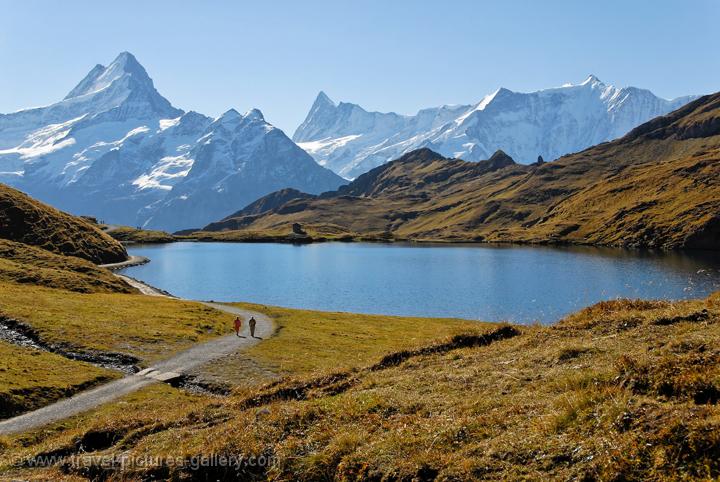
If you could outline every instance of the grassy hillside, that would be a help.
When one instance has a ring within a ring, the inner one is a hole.
[[[416,151],[367,173],[336,192],[309,199],[295,198],[262,214],[244,215],[209,226],[196,236],[201,239],[221,238],[229,240],[260,239],[266,234],[273,239],[288,236],[293,223],[299,223],[314,239],[388,239],[591,244],[634,247],[719,249],[720,239],[720,93],[700,98],[668,116],[655,119],[639,127],[620,139],[544,164],[518,165],[500,152],[489,160],[475,163],[446,159],[426,149]]]
[[[176,241],[176,238],[172,235],[164,231],[148,230],[140,229],[124,226],[106,228],[105,229],[108,235],[117,240],[124,243],[145,243],[149,244],[164,243],[168,243]]]
[[[388,355],[353,369],[332,370],[310,377],[290,378],[259,388],[245,389],[226,399],[162,397],[147,391],[50,429],[4,440],[0,469],[19,477],[114,477],[125,480],[163,478],[210,480],[239,477],[234,468],[182,467],[175,462],[203,455],[263,456],[272,460],[270,466],[240,466],[240,478],[247,480],[433,480],[517,479],[646,480],[708,479],[720,477],[720,298],[717,294],[706,299],[686,302],[615,301],[601,303],[575,314],[550,327],[511,327],[483,326],[463,336]],[[76,455],[80,446],[92,456],[173,457],[174,465],[160,464],[149,467],[101,468],[99,458],[87,458],[82,469],[68,464],[32,470],[10,462],[51,454]]]
[[[15,274],[30,272],[32,279],[6,280],[5,260],[0,260],[0,378],[0,418],[34,409],[105,381],[122,376],[118,371],[101,368],[71,359],[56,350],[72,353],[90,359],[118,360],[119,364],[145,366],[199,342],[230,332],[233,317],[196,303],[116,292],[102,281],[93,279],[98,270],[74,277],[65,275],[73,272],[50,268],[40,270],[31,265],[17,264]],[[52,346],[51,352],[5,342],[3,326],[7,320],[27,326],[43,344]],[[53,288],[37,286],[34,282],[41,282]],[[70,257],[54,256],[62,260],[75,259]],[[91,287],[90,293],[81,292]]]
[[[278,208],[292,200],[299,199],[310,199],[315,196],[307,194],[291,188],[279,190],[261,198],[242,209],[219,221],[208,226],[205,230],[210,231],[236,230],[242,228],[244,223],[250,222],[259,215],[273,210]]]
[[[48,342],[78,346],[83,350],[95,350],[124,353],[139,358],[142,365],[170,356],[177,351],[197,343],[232,331],[232,317],[197,303],[135,294],[80,293],[12,283],[0,283],[0,315],[23,322],[32,327]]]
[[[308,375],[332,369],[345,369],[368,363],[391,351],[410,348],[440,338],[465,332],[494,324],[457,319],[427,318],[360,314],[291,309],[247,303],[232,303],[239,307],[264,313],[276,323],[277,332],[273,337],[234,356],[222,359],[204,368],[203,372],[220,381],[230,382],[237,386],[251,386],[275,380],[284,376]]]
[[[33,199],[21,192],[4,185],[0,184],[0,238],[40,247],[50,252],[83,258],[97,264],[119,262],[127,259],[127,253],[121,244],[102,232],[87,220],[67,214]]]
[[[98,384],[120,377],[121,373],[96,367],[87,363],[70,360],[58,355],[30,348],[16,346],[0,340],[0,420],[8,417],[41,407],[58,399],[67,397]]]
[[[120,278],[88,261],[72,256],[57,255],[43,249],[24,244],[0,239],[0,282],[12,282],[21,284],[41,286],[85,293],[136,293],[137,291]]]

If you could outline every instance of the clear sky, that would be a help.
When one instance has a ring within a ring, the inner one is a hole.
[[[0,113],[59,101],[97,62],[106,65],[121,51],[131,51],[148,71],[160,93],[178,107],[215,116],[232,107],[244,111],[255,106],[263,111],[267,120],[291,134],[305,116],[318,91],[323,89],[332,99],[357,103],[370,110],[414,113],[420,108],[444,104],[472,103],[501,86],[514,90],[529,91],[581,81],[591,72],[607,83],[645,87],[665,98],[720,90],[720,52],[717,35],[720,22],[720,0],[705,0],[501,1],[340,0],[314,1],[125,1],[120,2],[35,0],[0,0]]]

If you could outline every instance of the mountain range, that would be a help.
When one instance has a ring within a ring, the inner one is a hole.
[[[424,109],[412,116],[367,111],[358,105],[344,102],[335,103],[323,92],[319,93],[306,118],[293,135],[293,140],[314,157],[319,164],[329,168],[345,178],[352,179],[382,164],[418,148],[426,147],[447,157],[475,161],[489,158],[496,150],[501,149],[520,163],[528,164],[541,157],[547,161],[620,137],[643,122],[676,109],[698,96],[686,96],[671,100],[661,99],[648,90],[633,87],[619,88],[605,84],[591,74],[582,83],[528,93],[515,92],[501,88],[474,104],[446,106]]]
[[[642,124],[623,137],[550,162],[519,164],[503,151],[496,151],[489,159],[475,162],[447,158],[425,147],[370,170],[339,190],[314,196],[286,190],[266,196],[236,214],[204,228],[222,239],[267,238],[292,240],[299,224],[310,240],[349,239],[563,243],[670,249],[676,248],[719,249],[720,240],[720,92],[696,100],[671,113]],[[197,237],[213,237],[207,233],[199,233]]]
[[[62,100],[51,105],[0,115],[0,181],[71,213],[95,216],[105,222],[172,231],[203,226],[280,189],[294,189],[314,195],[335,189],[363,173],[422,146],[447,157],[479,162],[500,149],[524,165],[540,156],[549,160],[620,136],[641,123],[687,103],[692,96],[666,101],[643,89],[607,86],[592,76],[580,84],[523,94],[500,89],[475,104],[424,109],[414,116],[368,112],[355,104],[335,104],[321,91],[307,117],[291,139],[267,121],[257,108],[241,114],[232,108],[217,118],[176,108],[157,91],[150,76],[133,55],[124,51],[108,66],[96,65]]]
[[[69,212],[95,216],[107,222],[171,230],[203,225],[272,191],[288,187],[314,193],[335,189],[346,181],[319,165],[280,130],[266,122],[261,112],[255,109],[243,114],[231,109],[217,119],[176,108],[155,89],[152,79],[132,54],[123,51],[109,66],[96,65],[61,101],[48,106],[0,115],[0,180]]]

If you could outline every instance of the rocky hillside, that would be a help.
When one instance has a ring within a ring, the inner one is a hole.
[[[241,210],[236,212],[217,222],[212,223],[204,229],[208,231],[216,231],[235,230],[240,229],[250,223],[261,215],[272,211],[282,206],[290,201],[298,199],[311,199],[315,196],[293,189],[283,189],[262,197]]]
[[[173,231],[205,225],[209,221],[231,213],[236,206],[247,204],[269,193],[288,187],[305,190],[314,194],[336,189],[345,181],[330,170],[318,166],[311,157],[296,145],[280,130],[267,123],[259,110],[253,110],[243,115],[234,110],[229,110],[210,125],[189,154],[193,161],[192,167],[182,180],[178,181],[162,200],[146,210],[148,216],[144,226],[156,226],[169,231]]]
[[[65,213],[33,199],[21,192],[0,183],[0,238],[40,247],[51,252],[81,258],[99,264],[124,261],[128,256],[122,245],[85,220]]]
[[[339,190],[316,197],[292,200],[253,219],[235,219],[235,225],[254,232],[289,230],[293,223],[299,223],[319,237],[382,237],[391,239],[585,244],[637,247],[718,249],[720,244],[720,93],[703,97],[672,113],[639,126],[624,137],[548,163],[519,165],[500,151],[487,160],[474,163],[445,158],[429,149],[421,149],[370,171]],[[207,229],[227,229],[223,226],[211,226]]]

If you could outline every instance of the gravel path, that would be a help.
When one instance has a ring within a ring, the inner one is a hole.
[[[116,276],[122,279],[130,285],[135,288],[139,290],[142,294],[150,296],[155,296],[171,298],[178,298],[163,290],[154,287],[136,279],[128,276],[115,273],[115,277]]]
[[[99,265],[97,266],[108,269],[112,271],[118,270],[134,266],[138,266],[150,262],[149,258],[138,256],[130,255],[127,260],[122,262]]]
[[[263,314],[221,304],[206,302],[205,305],[225,312],[234,316],[238,315],[246,320],[253,316],[257,321],[256,338],[251,338],[247,330],[247,323],[244,323],[245,337],[238,338],[235,334],[229,335],[196,345],[166,360],[160,362],[141,372],[76,395],[40,409],[0,422],[0,435],[18,433],[37,428],[84,412],[138,390],[150,384],[177,379],[183,374],[206,363],[249,347],[272,335],[275,329],[272,320]]]

